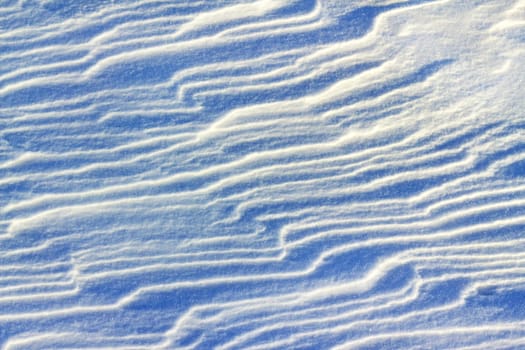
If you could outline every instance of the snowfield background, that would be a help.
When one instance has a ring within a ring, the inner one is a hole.
[[[525,1],[521,0],[354,0],[170,0],[76,1],[0,0],[0,347],[4,349],[318,349],[525,349]]]

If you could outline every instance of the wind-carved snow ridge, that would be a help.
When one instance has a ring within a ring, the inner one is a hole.
[[[0,0],[0,349],[523,349],[525,345],[525,49],[525,0],[398,0],[292,0],[114,1]]]

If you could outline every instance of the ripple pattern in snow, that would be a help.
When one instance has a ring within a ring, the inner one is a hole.
[[[3,350],[36,349],[525,349],[525,7],[524,0],[121,0],[0,0],[0,345]]]

